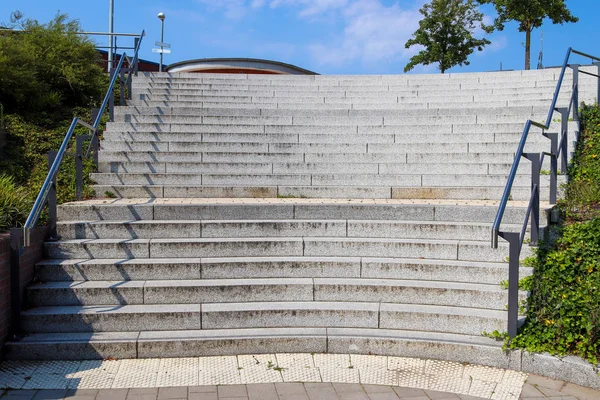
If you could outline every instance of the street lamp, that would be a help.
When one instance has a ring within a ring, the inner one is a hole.
[[[164,22],[166,15],[162,12],[158,12],[158,17],[161,21],[161,43],[164,43]],[[162,72],[163,62],[163,52],[161,51],[160,53],[160,57],[159,72]],[[161,50],[164,48],[161,45]]]

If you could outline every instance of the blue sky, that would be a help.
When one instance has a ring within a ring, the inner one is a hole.
[[[151,52],[154,42],[160,40],[160,22],[156,16],[161,11],[166,14],[165,29],[165,42],[172,44],[173,53],[164,57],[166,64],[188,59],[216,57],[245,57],[270,59],[290,63],[322,74],[380,74],[401,73],[412,52],[404,49],[404,44],[418,26],[419,10],[426,0],[128,0],[115,0],[115,32],[147,32],[142,51],[141,58],[158,61],[158,55]],[[568,46],[593,54],[600,54],[597,25],[600,14],[600,0],[567,0],[567,5],[580,20],[577,24],[552,25],[550,21],[532,33],[532,67],[537,64],[542,29],[545,33],[544,64],[548,66],[561,64]],[[60,11],[80,20],[84,29],[90,31],[108,31],[108,0],[0,0],[0,21],[8,21],[11,11],[18,9],[27,17],[46,22]],[[524,64],[524,34],[517,31],[516,23],[509,23],[503,32],[497,32],[489,36],[492,45],[470,57],[471,66],[453,68],[450,72],[486,71],[499,69],[501,62],[504,69],[522,69]],[[414,72],[436,73],[436,67],[417,67]],[[490,17],[494,16],[492,8],[488,6],[481,8]],[[106,45],[106,38],[101,38],[100,42]],[[122,39],[121,44],[131,43]]]

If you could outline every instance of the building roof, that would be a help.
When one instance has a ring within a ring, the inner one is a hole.
[[[170,72],[200,72],[214,70],[252,70],[260,72],[279,74],[300,75],[318,75],[317,73],[289,64],[281,62],[269,60],[248,58],[203,58],[201,59],[187,60],[168,65],[166,70]]]

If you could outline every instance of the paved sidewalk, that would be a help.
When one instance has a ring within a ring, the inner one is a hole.
[[[113,389],[11,390],[5,391],[3,400],[164,400],[297,400],[479,400],[483,398],[428,390],[391,386],[333,383],[268,383],[262,384],[237,385],[151,388]],[[559,381],[537,376],[530,376],[523,388],[520,399],[525,400],[600,400],[600,392]]]

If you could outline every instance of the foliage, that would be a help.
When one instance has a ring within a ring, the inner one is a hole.
[[[584,105],[581,110],[583,125],[583,133],[575,152],[575,156],[569,171],[570,183],[567,188],[565,200],[561,204],[561,208],[565,211],[567,219],[581,221],[600,216],[600,107]]]
[[[26,218],[28,211],[28,204],[26,200],[26,193],[24,189],[16,186],[13,177],[2,174],[0,177],[0,232],[15,226]]]
[[[494,23],[494,27],[499,30],[503,30],[506,22],[511,21],[516,21],[519,25],[519,32],[526,32],[525,55],[525,69],[530,70],[530,55],[531,33],[533,29],[542,26],[544,19],[549,18],[555,24],[562,24],[566,22],[577,22],[578,18],[572,15],[565,4],[565,0],[476,0],[482,4],[492,3],[495,8],[497,13]]]
[[[76,106],[89,105],[91,100],[97,99],[105,91],[107,78],[98,64],[100,57],[91,41],[85,36],[76,33],[82,30],[77,20],[69,20],[65,14],[58,14],[48,24],[41,24],[34,20],[24,19],[20,13],[16,12],[11,17],[12,27],[23,30],[23,32],[4,31],[0,33],[0,100],[7,113],[17,113],[26,117],[29,121],[47,125],[72,116],[71,109]]]
[[[425,48],[412,57],[403,72],[408,72],[418,64],[427,65],[437,63],[441,73],[456,65],[469,65],[468,58],[476,49],[480,51],[491,42],[484,38],[479,39],[474,36],[475,29],[479,28],[486,32],[491,32],[491,28],[486,26],[482,23],[483,15],[473,0],[432,0],[431,4],[425,4],[420,11],[424,18],[419,22],[419,27],[405,45],[407,49],[415,45],[420,45]]]
[[[22,223],[40,190],[48,171],[47,151],[58,150],[74,116],[86,121],[91,121],[91,107],[99,105],[107,89],[108,78],[98,65],[99,57],[93,45],[85,36],[74,34],[82,30],[77,22],[60,13],[46,25],[33,20],[24,20],[20,13],[14,12],[11,25],[25,32],[0,32],[0,103],[7,112],[4,119],[6,135],[6,143],[0,162],[0,173],[9,176],[21,195],[25,214],[20,214],[6,226],[2,225],[0,230]],[[69,155],[75,153],[75,138],[72,138],[57,177],[57,199],[59,203],[75,200],[75,159]],[[89,173],[94,169],[91,160],[84,160],[84,197],[91,197]],[[77,127],[74,136],[90,134],[86,128]]]
[[[561,236],[554,242],[541,247],[537,250],[537,256],[527,261],[534,266],[534,277],[531,283],[531,295],[528,300],[527,320],[520,334],[507,344],[511,347],[521,347],[533,352],[548,352],[559,355],[575,354],[597,365],[600,355],[600,298],[598,294],[600,287],[600,191],[600,121],[600,107],[584,106],[582,112],[584,129],[570,169],[570,179],[565,200],[559,204],[565,218],[560,232]]]

